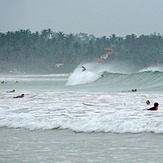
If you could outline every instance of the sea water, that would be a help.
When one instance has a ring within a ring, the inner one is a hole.
[[[163,105],[162,101],[163,97],[163,73],[159,70],[145,70],[129,73],[103,71],[99,68],[95,73],[94,68],[83,72],[78,68],[71,74],[32,75],[0,75],[0,81],[5,81],[4,84],[0,84],[1,91],[0,94],[0,149],[0,162],[128,162],[163,162],[162,150],[163,148],[162,137],[163,129]],[[159,111],[147,111],[146,108],[152,107],[154,102],[159,102]],[[25,98],[12,98],[21,94],[25,94]],[[152,105],[146,106],[146,100],[150,100]],[[132,89],[137,89],[137,92],[132,92]],[[15,89],[15,92],[11,93],[8,92]]]

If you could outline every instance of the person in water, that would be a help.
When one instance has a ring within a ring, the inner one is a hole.
[[[146,102],[147,105],[150,105],[150,101],[148,99]]]
[[[122,91],[125,92],[137,92],[137,89],[133,89],[128,91]]]
[[[2,81],[1,84],[7,84],[8,82],[9,81],[4,82],[6,81]]]
[[[10,91],[7,91],[7,93],[11,93],[15,92],[15,89],[14,89]]]
[[[156,102],[155,102],[153,107],[152,107],[146,110],[157,111],[158,109],[159,104]]]
[[[82,67],[82,71],[85,71],[86,69],[83,65]]]
[[[23,98],[24,96],[24,94],[22,94],[20,95],[12,98]]]

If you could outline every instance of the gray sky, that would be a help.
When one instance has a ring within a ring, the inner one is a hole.
[[[104,36],[104,35],[108,37],[112,34],[116,34],[118,36],[125,36],[132,33],[138,35],[145,34],[158,33],[163,34],[163,0],[0,0],[0,32],[15,31],[21,29],[29,29],[33,32],[38,31],[49,28],[57,32],[61,31],[67,34],[71,33],[75,34],[80,32],[85,33],[92,34],[98,37]]]

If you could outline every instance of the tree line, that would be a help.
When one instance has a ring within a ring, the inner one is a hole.
[[[93,35],[89,35],[85,33],[73,34],[66,34],[62,32],[54,32],[50,29],[46,29],[39,32],[32,32],[28,29],[29,30],[9,31],[5,33],[0,33],[0,72],[10,71],[31,72],[56,72],[62,70],[68,71],[70,67],[77,66],[79,63],[92,61],[96,58],[100,58],[105,52],[104,48],[112,48],[114,52],[113,54],[108,56],[104,61],[105,62],[112,60],[120,60],[129,61],[141,67],[149,66],[155,64],[163,64],[163,36],[159,34],[153,33],[155,34],[137,36],[134,34],[128,35],[125,37],[118,37],[114,34],[108,37],[105,36],[101,37],[96,37]],[[59,68],[55,65],[65,65]]]

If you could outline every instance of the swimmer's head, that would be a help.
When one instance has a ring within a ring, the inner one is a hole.
[[[148,99],[146,102],[147,105],[150,105],[150,101]]]
[[[158,106],[159,105],[156,101],[154,104],[154,106]]]

